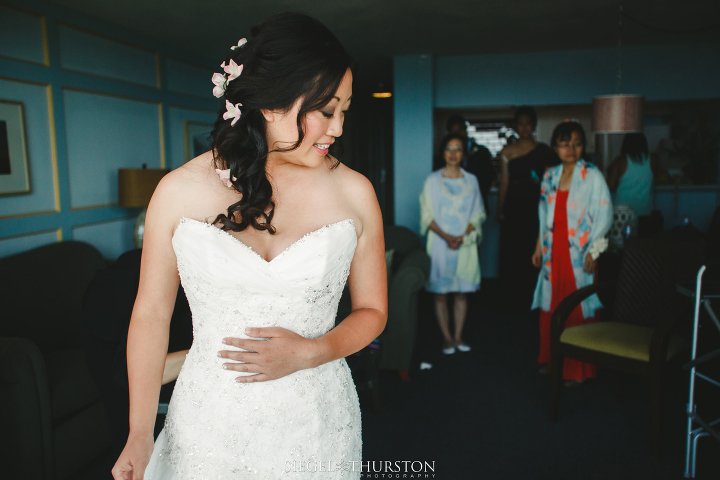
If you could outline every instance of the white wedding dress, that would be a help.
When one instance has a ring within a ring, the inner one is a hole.
[[[209,224],[183,217],[172,239],[180,276],[192,311],[194,341],[176,383],[163,431],[159,434],[144,480],[198,480],[307,478],[312,479],[359,478],[360,472],[346,467],[361,460],[361,425],[358,398],[346,361],[342,359],[266,382],[238,383],[235,378],[243,373],[221,369],[226,359],[217,357],[218,350],[233,349],[222,344],[223,337],[249,338],[243,333],[246,327],[283,327],[308,338],[318,338],[334,327],[338,303],[346,281],[357,242],[353,220],[343,220],[307,234],[269,262],[231,235]],[[334,470],[320,473],[319,465]]]

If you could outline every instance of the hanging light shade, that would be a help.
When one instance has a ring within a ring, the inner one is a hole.
[[[606,95],[593,98],[593,131],[597,133],[630,133],[643,131],[643,113],[644,97],[641,95]]]

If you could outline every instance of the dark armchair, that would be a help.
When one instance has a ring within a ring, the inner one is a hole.
[[[418,294],[429,277],[430,267],[430,260],[416,234],[403,226],[385,226],[385,250],[394,250],[391,272],[388,287],[388,319],[386,327],[380,338],[383,349],[380,365],[381,368],[408,372],[416,337]]]
[[[406,377],[409,369],[416,336],[418,293],[423,287],[429,275],[430,267],[430,260],[415,233],[405,227],[386,225],[384,229],[385,249],[394,251],[388,285],[388,319],[385,329],[380,337],[382,351],[379,368],[397,370],[401,372],[401,376]],[[340,301],[337,318],[339,322],[351,313],[351,305],[347,287]]]
[[[631,239],[626,244],[617,284],[600,283],[580,289],[563,300],[553,314],[551,322],[551,375],[550,418],[552,422],[557,421],[564,358],[571,358],[600,366],[650,377],[651,415],[651,442],[653,453],[660,455],[661,446],[662,386],[668,363],[690,343],[679,333],[689,309],[683,311],[684,301],[676,291],[676,283],[692,279],[703,258],[704,248],[701,242],[676,242],[652,239]],[[608,294],[615,292],[611,318],[604,321],[565,328],[565,322],[574,308],[593,293]]]
[[[83,295],[96,270],[106,265],[102,255],[93,247],[85,243],[68,241],[45,246],[26,252],[0,259],[0,303],[2,307],[0,321],[0,461],[3,478],[30,480],[63,480],[74,477],[108,450],[110,444],[107,425],[99,393],[90,376],[81,345],[81,312]]]

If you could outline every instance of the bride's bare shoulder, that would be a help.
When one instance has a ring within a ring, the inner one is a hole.
[[[211,151],[209,151],[189,161],[180,167],[170,172],[164,178],[170,183],[176,183],[180,184],[191,183],[191,184],[208,182],[215,179],[210,173],[214,174],[215,166],[215,161]]]
[[[374,188],[369,180],[365,176],[341,163],[332,171],[337,180],[336,181],[349,198],[353,198],[359,195],[365,195],[370,194],[375,195]]]
[[[161,204],[171,210],[175,210],[176,206],[201,205],[204,199],[212,196],[213,192],[217,192],[219,181],[215,169],[212,152],[206,152],[165,175],[154,192],[152,203]]]
[[[162,180],[158,188],[163,187],[169,194],[177,191],[182,190],[184,195],[192,194],[197,191],[202,194],[204,189],[213,187],[217,181],[217,174],[215,173],[214,160],[211,152],[206,152],[165,175]]]
[[[381,225],[382,220],[379,216],[380,211],[374,187],[370,181],[363,175],[340,163],[333,172],[346,200],[352,207],[362,224],[369,222],[375,222],[378,217]]]

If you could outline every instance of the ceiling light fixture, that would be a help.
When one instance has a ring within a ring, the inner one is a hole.
[[[387,90],[382,82],[379,82],[371,95],[375,98],[388,98],[392,97],[392,93],[388,91]]]

